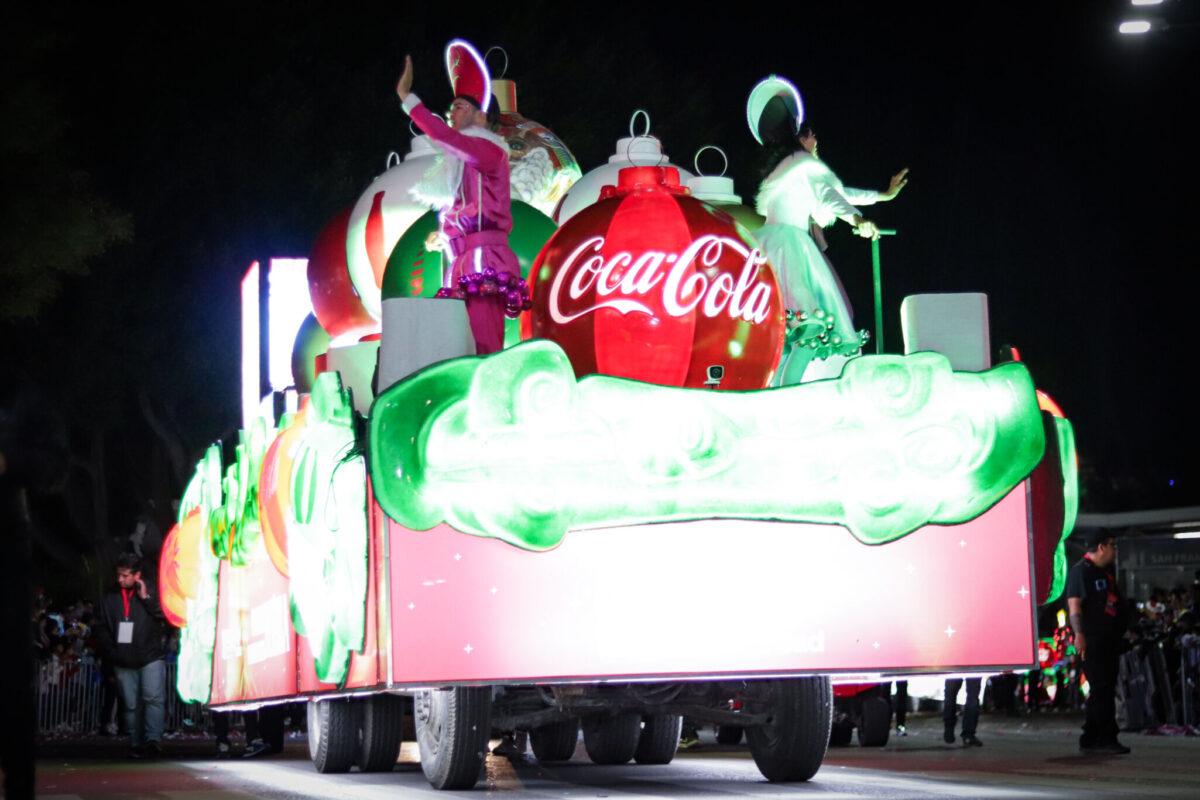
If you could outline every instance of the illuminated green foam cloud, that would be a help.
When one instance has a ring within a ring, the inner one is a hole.
[[[367,549],[366,474],[362,454],[356,446],[353,405],[349,392],[343,388],[337,373],[326,372],[316,376],[306,417],[306,425],[298,444],[293,465],[287,548],[293,626],[309,639],[319,680],[340,684],[345,679],[351,652],[362,651],[365,635],[365,601],[367,585]]]
[[[1077,519],[1079,501],[1077,459],[1073,426],[1066,418],[1054,417],[1054,423],[1057,429],[1058,453],[1063,480],[1064,498],[1063,529],[1054,553],[1052,568],[1053,572],[1052,584],[1045,602],[1058,598],[1064,590],[1068,570],[1065,552],[1065,541],[1073,530]]]
[[[178,522],[182,525],[192,510],[199,509],[204,536],[200,547],[188,550],[187,557],[193,559],[186,567],[197,570],[196,596],[186,598],[188,624],[181,629],[176,688],[184,702],[207,702],[210,698],[213,656],[215,646],[219,560],[212,548],[211,533],[216,516],[223,513],[220,445],[212,445],[199,463],[180,503]]]
[[[295,628],[310,639],[316,674],[321,681],[341,683],[346,677],[350,653],[362,650],[365,638],[365,602],[367,579],[366,475],[362,455],[356,445],[352,401],[336,373],[321,373],[314,382],[305,428],[297,444],[292,477],[287,546],[291,611]],[[198,597],[188,599],[188,625],[182,629],[178,689],[184,700],[206,702],[209,698],[216,631],[218,561],[228,558],[234,568],[249,567],[262,533],[258,499],[262,462],[277,430],[264,419],[255,419],[248,431],[240,431],[233,464],[223,471],[219,444],[209,447],[181,501],[180,521],[198,507],[210,546],[199,551],[201,576]],[[283,419],[283,428],[290,424],[290,416]]]
[[[411,529],[426,530],[443,521],[468,534],[494,537],[533,551],[555,547],[571,529],[710,518],[733,518],[841,524],[868,545],[889,542],[929,523],[960,523],[982,514],[1031,472],[1043,454],[1044,436],[1033,385],[1024,366],[1013,362],[983,373],[955,373],[942,355],[866,356],[849,362],[841,379],[745,393],[671,388],[597,375],[577,380],[564,352],[552,342],[536,340],[485,358],[465,358],[436,364],[393,386],[376,400],[371,416],[371,477],[380,505],[391,518]]]

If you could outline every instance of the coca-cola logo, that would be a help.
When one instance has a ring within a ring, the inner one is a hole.
[[[627,250],[604,255],[605,236],[594,236],[583,241],[571,252],[554,277],[548,299],[550,316],[556,324],[565,324],[602,308],[610,308],[623,314],[638,313],[654,316],[656,312],[642,300],[661,292],[661,309],[672,317],[682,317],[696,310],[710,319],[722,314],[757,324],[767,319],[770,313],[772,282],[757,279],[760,266],[766,263],[766,257],[737,239],[712,233],[695,238],[682,253],[647,250],[636,256]],[[726,254],[726,247],[741,260],[741,269],[735,280],[731,271],[712,272]],[[593,292],[597,302],[582,308],[575,307],[580,299]]]

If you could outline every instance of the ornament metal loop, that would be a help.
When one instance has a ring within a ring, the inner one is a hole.
[[[497,51],[504,56],[504,66],[497,78],[498,79],[503,79],[509,64],[509,58],[504,48],[498,45],[493,45],[486,50],[483,57],[484,64],[486,64],[488,57],[493,51]]]
[[[630,136],[626,148],[626,158],[629,163],[636,166],[631,154],[633,145],[640,139],[645,139],[659,143],[659,158],[655,165],[660,167],[666,155],[662,152],[661,141],[650,134],[651,122],[649,113],[642,109],[636,109],[631,116],[629,130]],[[645,128],[643,133],[639,134],[635,132],[635,127],[639,114],[645,118]]]
[[[724,177],[728,168],[728,157],[724,150],[718,146],[712,145],[706,145],[698,149],[694,158],[694,165],[697,175],[708,177],[700,168],[699,163],[699,158],[702,153],[707,150],[713,150],[722,155],[724,165],[720,173],[719,177]]]
[[[648,112],[642,109],[636,109],[631,116],[629,128],[630,138],[635,139],[645,136],[649,136],[651,125],[651,121]],[[635,133],[635,127],[636,121],[639,115],[645,116],[645,131],[641,134]]]
[[[397,151],[391,151],[388,155],[385,164],[385,170],[396,166],[401,163],[401,158]]]
[[[659,156],[657,161],[653,166],[661,166],[665,158],[665,154],[662,150],[661,141],[656,137],[647,133],[630,138],[626,146],[626,158],[632,166],[637,166],[637,163],[633,161],[631,151],[634,144],[640,139],[644,139],[659,143]]]
[[[410,133],[414,138],[423,134],[420,129],[415,127],[415,123],[410,119],[408,126]]]

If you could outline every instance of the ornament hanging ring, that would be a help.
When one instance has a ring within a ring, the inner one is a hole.
[[[696,152],[694,159],[694,165],[697,175],[708,177],[700,168],[699,163],[699,158],[702,153],[707,150],[713,150],[717,152],[722,156],[724,163],[723,167],[720,173],[719,177],[724,177],[728,168],[728,159],[727,155],[723,149],[714,145],[705,145]]]
[[[630,137],[634,139],[644,136],[649,136],[651,125],[650,115],[644,110],[640,109],[636,109],[631,116],[629,129]],[[645,116],[645,129],[642,134],[635,133],[635,127],[636,121],[639,115]]]
[[[635,143],[641,139],[659,143],[658,152],[658,159],[653,166],[661,166],[665,157],[661,147],[661,142],[655,137],[647,133],[630,138],[626,146],[626,158],[632,166],[639,166],[632,158],[632,149]]]
[[[484,53],[483,60],[486,66],[488,56],[494,51],[498,51],[504,58],[504,66],[497,78],[498,79],[502,79],[506,73],[509,62],[509,58],[504,48],[497,45],[493,45]]]
[[[410,133],[414,138],[423,134],[419,129],[415,127],[415,123],[410,119],[408,125]]]
[[[391,151],[388,156],[385,163],[385,170],[397,165],[402,161],[397,151]]]

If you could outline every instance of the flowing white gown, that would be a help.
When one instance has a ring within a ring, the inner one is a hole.
[[[789,311],[811,313],[818,309],[834,316],[834,333],[839,337],[843,351],[858,342],[858,335],[853,326],[847,298],[831,266],[809,232],[810,219],[823,227],[831,226],[838,217],[851,223],[860,212],[856,206],[876,203],[879,195],[874,191],[846,187],[824,163],[803,149],[782,160],[762,184],[756,199],[756,210],[766,218],[766,224],[754,233],[779,280],[784,305]],[[778,374],[780,385],[798,383],[805,364],[797,364],[798,369],[787,369],[793,346],[785,351]],[[836,352],[828,351],[818,357],[832,357]]]

